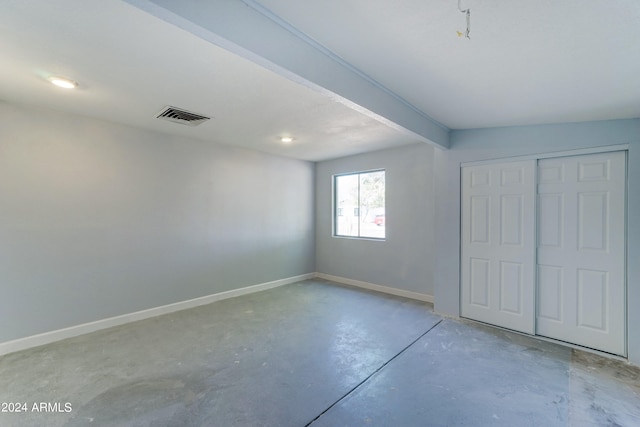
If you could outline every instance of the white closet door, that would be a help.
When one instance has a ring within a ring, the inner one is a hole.
[[[626,160],[624,152],[598,154],[540,160],[538,164],[538,261],[537,334],[620,355],[625,354],[625,212]]]
[[[467,167],[462,169],[462,207],[461,314],[465,317],[531,334],[535,333],[535,291],[534,286],[535,270],[535,160]]]

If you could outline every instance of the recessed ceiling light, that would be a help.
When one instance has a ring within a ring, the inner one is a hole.
[[[48,81],[57,86],[63,88],[70,89],[78,87],[78,83],[72,80],[60,77],[50,77],[49,76]]]
[[[290,143],[294,140],[293,139],[292,137],[284,136],[286,137],[281,137],[281,142],[284,143]]]

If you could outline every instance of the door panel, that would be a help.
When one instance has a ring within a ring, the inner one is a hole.
[[[462,282],[461,305],[462,316],[532,334],[535,330],[535,291],[534,287],[535,243],[535,160],[529,161],[466,167],[462,169],[462,259],[461,278]]]
[[[523,208],[524,201],[522,195],[502,195],[500,198],[501,211],[500,232],[501,237],[500,241],[502,245],[509,245],[522,246],[523,242],[523,237],[524,231],[522,227],[525,222]]]
[[[589,193],[578,193],[578,222],[579,226],[578,237],[578,251],[585,251],[594,250],[608,252],[608,234],[609,230],[608,223],[608,211],[609,207],[608,192],[591,192]]]
[[[577,290],[578,300],[578,319],[577,323],[579,327],[593,328],[599,331],[606,332],[608,324],[608,295],[610,291],[609,286],[608,273],[604,271],[598,271],[582,269],[578,269],[578,286]]]
[[[559,248],[563,246],[564,206],[564,198],[563,194],[541,194],[538,199],[539,223],[545,222],[539,231],[538,236],[538,243],[539,247],[543,247],[547,246]]]
[[[481,244],[489,244],[490,228],[490,219],[491,215],[490,206],[490,196],[473,196],[470,198],[471,208],[471,242]]]
[[[538,281],[536,330],[537,334],[620,355],[625,355],[626,320],[625,305],[625,214],[626,157],[624,152],[608,153],[540,160],[538,164]]]
[[[522,272],[523,267],[521,263],[517,263],[504,261],[500,261],[500,310],[504,312],[509,312],[517,315],[523,312],[522,290],[524,286]]]
[[[489,275],[490,263],[488,259],[470,258],[470,283],[471,293],[470,304],[489,309]]]
[[[563,308],[563,297],[564,293],[563,286],[563,267],[558,266],[540,265],[538,268],[538,301],[539,307],[538,314],[538,318],[543,318],[552,322],[562,322],[564,317]]]

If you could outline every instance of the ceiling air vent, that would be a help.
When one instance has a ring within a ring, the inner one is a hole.
[[[210,119],[210,117],[208,117],[190,112],[175,107],[167,106],[155,117],[165,120],[190,126],[196,126]]]

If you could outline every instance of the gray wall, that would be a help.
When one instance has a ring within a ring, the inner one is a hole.
[[[316,268],[318,272],[433,296],[434,240],[434,209],[433,148],[424,143],[321,162],[316,165]],[[348,238],[332,237],[332,175],[380,168],[386,169],[386,242]]]
[[[640,119],[582,123],[453,131],[451,135],[451,149],[447,151],[436,151],[435,156],[437,191],[436,234],[435,309],[441,313],[455,316],[459,315],[460,191],[460,164],[464,162],[548,153],[569,150],[623,144],[629,144],[627,253],[628,259],[627,277],[628,291],[628,323],[630,327],[628,357],[634,364],[640,364],[640,336],[636,330],[636,325],[640,325],[640,275],[640,223],[636,219],[640,210]]]
[[[73,115],[0,103],[0,342],[247,286],[314,272],[314,164],[224,146],[149,132]]]
[[[452,150],[442,151],[423,144],[407,146],[312,164],[220,145],[144,131],[78,116],[0,102],[0,342],[225,291],[315,271],[434,296],[436,312],[459,316],[459,237],[460,163],[629,143],[628,196],[628,277],[629,359],[640,365],[640,335],[634,333],[634,325],[640,324],[640,293],[640,222],[634,220],[640,210],[640,119],[571,124],[452,131]],[[387,170],[387,238],[385,242],[331,237],[331,183],[333,174],[380,168]]]

